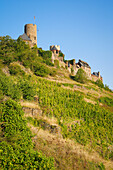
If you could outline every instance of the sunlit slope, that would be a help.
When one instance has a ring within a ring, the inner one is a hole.
[[[54,165],[58,169],[76,169],[74,168],[83,169],[112,169],[113,165],[113,92],[106,86],[101,83],[97,83],[87,80],[84,84],[74,80],[74,77],[70,74],[66,68],[59,67],[58,62],[55,64],[51,63],[51,52],[42,50],[35,47],[31,49],[19,39],[16,42],[7,36],[0,38],[0,105],[1,109],[0,118],[0,123],[1,129],[0,133],[1,147],[0,151],[1,155],[1,168],[3,169],[8,167],[25,169],[41,167],[43,169],[54,169]],[[30,114],[25,114],[27,109]],[[36,163],[33,157],[38,161]],[[39,154],[41,150],[43,154]],[[55,162],[50,157],[54,158]],[[32,136],[30,130],[31,130],[33,134]],[[23,109],[25,113],[21,110]]]

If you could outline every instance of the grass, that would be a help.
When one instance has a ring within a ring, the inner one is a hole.
[[[104,161],[103,160],[99,158],[99,156],[95,153],[91,154],[85,150],[84,149],[83,147],[79,145],[74,143],[74,141],[67,139],[60,138],[57,136],[51,134],[47,131],[45,131],[41,129],[39,130],[31,125],[28,126],[30,126],[32,131],[35,135],[35,137],[33,137],[33,140],[35,144],[35,149],[42,152],[47,156],[53,156],[55,160],[55,166],[57,170],[65,170],[80,169],[78,170],[88,169],[101,170],[103,166],[103,170],[105,169],[103,163],[100,161]],[[108,169],[110,165],[107,165],[107,167]]]

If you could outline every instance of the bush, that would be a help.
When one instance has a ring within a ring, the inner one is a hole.
[[[86,72],[82,69],[80,68],[77,72],[77,74],[72,78],[76,81],[82,83],[86,83],[87,81],[87,77]]]
[[[54,76],[56,75],[56,71],[55,70],[51,70],[50,75],[51,76],[55,77]]]
[[[71,73],[73,74],[74,73],[74,69],[72,67],[71,69]]]
[[[1,104],[0,106],[0,110],[1,114],[0,115],[1,129],[0,138],[2,135],[0,146],[0,168],[3,169],[13,169],[20,170],[27,169],[25,170],[32,169],[39,169],[48,170],[46,169],[54,170],[54,162],[53,158],[48,158],[44,155],[43,154],[36,151],[34,151],[33,147],[32,138],[31,140],[32,135],[29,128],[27,127],[27,123],[25,119],[23,118],[23,114],[24,114],[21,106],[17,104],[18,103],[12,100],[7,100],[7,101]]]
[[[107,91],[113,92],[112,91],[109,87],[109,86],[105,84],[104,89]]]
[[[102,88],[104,88],[104,86],[103,82],[99,79],[94,83],[97,85]]]
[[[23,98],[28,100],[32,100],[36,93],[36,88],[35,84],[30,82],[30,81],[26,79],[21,79],[23,80],[20,80],[18,87],[22,90],[23,94]]]
[[[35,63],[33,66],[33,70],[35,74],[35,75],[43,77],[48,76],[46,75],[50,74],[50,69],[45,65],[41,63]]]
[[[51,61],[50,59],[46,59],[44,62],[48,65],[50,66],[54,66],[54,65]]]
[[[63,61],[64,61],[64,57],[65,55],[61,52],[59,52],[59,57],[63,57]]]
[[[43,58],[43,62],[50,66],[54,66],[55,65],[51,62],[52,52],[50,51],[45,51],[41,49],[38,49],[38,51],[39,55]]]
[[[54,60],[54,64],[58,69],[59,67],[59,61],[58,60]]]
[[[16,74],[21,75],[25,75],[25,73],[22,69],[21,71],[21,67],[19,65],[15,64],[11,64],[9,67],[10,74],[14,75],[18,75]]]
[[[4,64],[9,65],[11,62],[16,61],[18,60],[18,56],[22,54],[24,52],[30,49],[31,48],[27,45],[26,44],[22,39],[18,38],[17,41],[16,41],[10,38],[12,37],[8,36],[2,36],[4,37],[0,37],[0,57],[3,61]]]
[[[14,81],[10,78],[3,74],[4,75],[0,75],[0,85],[1,91],[3,94],[4,95],[9,96],[14,99],[20,99],[21,97],[22,92],[21,91],[18,87],[18,85],[14,83]]]
[[[103,97],[99,98],[99,100],[100,102],[109,106],[113,107],[113,99],[112,99],[108,97]]]

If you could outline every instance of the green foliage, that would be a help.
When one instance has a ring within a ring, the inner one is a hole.
[[[73,59],[71,60],[65,60],[65,63],[68,61],[69,65],[70,63],[72,66],[75,61],[75,59]]]
[[[54,77],[57,73],[56,70],[52,69],[50,73],[49,74]]]
[[[14,81],[9,77],[3,74],[1,74],[0,77],[0,89],[2,94],[8,96],[9,96],[13,99],[20,99],[21,95],[21,91],[18,87],[18,85],[14,83]]]
[[[26,121],[23,118],[23,114],[24,114],[20,105],[18,105],[15,101],[11,100],[9,100],[4,103],[1,104],[0,109],[1,107],[0,114],[1,130],[2,140],[0,144],[0,168],[3,169],[42,169],[49,170],[49,169],[53,170],[54,168],[54,160],[51,158],[47,158],[41,153],[37,152],[33,150],[33,146],[31,138],[32,136],[30,131],[27,127]]]
[[[59,67],[59,60],[54,60],[54,64],[58,69]]]
[[[4,64],[9,65],[11,62],[16,61],[18,60],[18,56],[24,51],[28,50],[29,48],[29,46],[24,43],[26,42],[23,42],[20,38],[16,41],[12,39],[10,38],[12,37],[6,36],[6,37],[4,36],[2,37],[0,37],[0,57],[3,61]]]
[[[100,102],[109,106],[113,107],[113,99],[112,99],[108,97],[100,97],[99,100]]]
[[[50,70],[47,66],[41,63],[35,63],[33,67],[33,68],[35,75],[43,77],[48,76],[46,75],[50,74],[51,71]]]
[[[61,84],[64,86],[73,88],[75,86],[73,84],[65,83]]]
[[[61,52],[59,52],[59,57],[64,57],[64,54]]]
[[[14,80],[14,76],[9,77],[3,74],[4,73],[0,74],[0,93],[1,97],[0,100],[2,100],[4,95],[11,97],[13,99],[20,99],[23,94],[23,99],[32,100],[35,94],[37,93],[40,105],[42,109],[44,114],[51,116],[55,116],[57,118],[62,130],[62,135],[66,138],[73,138],[77,142],[83,145],[89,145],[98,152],[105,158],[112,159],[113,153],[109,148],[113,143],[113,134],[112,130],[113,114],[110,112],[103,109],[98,105],[93,105],[84,101],[83,96],[78,92],[73,91],[62,88],[60,83],[52,82],[37,77],[37,81],[35,83],[33,77],[22,76],[20,68],[12,66],[10,63],[19,60],[25,67],[29,67],[35,74],[41,76],[54,75],[56,74],[55,70],[49,69],[45,61],[50,61],[50,52],[45,52],[38,49],[38,56],[37,53],[37,48],[30,49],[20,38],[16,42],[9,37],[0,37],[0,58],[2,62],[1,66],[3,63],[9,65],[10,73],[14,75],[17,75]],[[53,161],[51,158],[47,158],[41,154],[33,150],[33,145],[31,141],[31,134],[29,130],[26,125],[26,122],[23,118],[23,113],[21,108],[15,101],[9,100],[0,105],[1,109],[0,115],[1,127],[0,138],[1,142],[0,146],[1,158],[1,168],[4,169],[53,169]],[[86,80],[83,70],[79,69],[76,76],[75,75],[75,80],[84,83]],[[113,106],[113,101],[109,98],[101,98],[100,101],[108,105]],[[67,123],[69,119],[72,119],[75,123],[69,127]],[[99,87],[103,87],[102,82],[96,82]],[[74,87],[68,84],[63,84],[65,86]],[[77,123],[75,119],[79,120],[80,124]],[[104,169],[102,164],[99,169]],[[57,61],[56,66],[59,67],[59,63]],[[34,124],[41,123],[39,122],[34,122]]]
[[[21,68],[19,65],[15,64],[11,64],[9,67],[10,74],[13,75],[25,75],[25,73]]]
[[[68,66],[66,64],[65,68],[68,69]]]
[[[55,65],[51,62],[52,52],[50,51],[45,51],[41,49],[38,49],[38,51],[39,55],[43,58],[43,62],[50,66],[54,66]]]
[[[109,87],[109,86],[105,84],[104,89],[107,91],[113,92],[112,91]]]
[[[28,81],[30,80],[26,77],[22,79],[20,78],[15,84],[13,78],[7,76],[3,74],[1,74],[0,77],[0,84],[1,96],[2,94],[10,97],[13,99],[20,99],[23,94],[23,98],[28,100],[32,100],[34,96],[36,93],[36,86],[34,82]]]
[[[64,60],[65,55],[61,52],[59,52],[59,57],[63,57],[63,62]]]
[[[107,110],[101,108],[98,104],[96,105],[91,104],[86,102],[83,100],[83,96],[76,92],[69,90],[61,88],[58,83],[52,82],[42,79],[37,78],[37,84],[38,92],[37,94],[39,99],[39,103],[43,110],[43,114],[45,114],[49,116],[55,116],[58,120],[58,122],[63,119],[63,122],[59,123],[60,125],[62,129],[62,134],[64,137],[71,138],[75,139],[77,142],[83,145],[89,145],[98,152],[105,158],[111,158],[112,153],[110,149],[109,148],[113,142],[112,134],[113,136],[112,127],[112,123],[113,119],[112,112],[106,111]],[[75,121],[74,125],[70,129],[66,123],[70,118],[74,121]],[[80,121],[80,126],[77,122],[76,124],[76,119]]]
[[[104,86],[103,82],[99,79],[94,83],[97,85],[102,88],[104,88]]]
[[[18,84],[19,89],[21,89],[23,94],[23,98],[28,100],[32,100],[34,96],[36,93],[36,85],[27,79],[20,79],[19,83]]]
[[[80,68],[77,72],[77,73],[74,77],[73,79],[78,82],[82,83],[86,83],[87,81],[87,77],[86,72],[82,69]]]
[[[71,68],[71,72],[73,75],[74,70],[75,69]]]
[[[6,65],[10,65],[9,68],[10,69],[10,73],[14,75],[22,75],[25,73],[17,66],[11,65],[9,64],[11,63],[18,60],[26,67],[31,69],[36,75],[41,76],[43,77],[48,75],[49,74],[55,74],[55,72],[51,71],[52,70],[48,68],[47,65],[51,66],[55,66],[54,65],[51,61],[52,52],[50,51],[46,51],[39,49],[36,47],[35,47],[31,49],[30,48],[21,38],[18,38],[17,41],[16,41],[10,38],[12,37],[7,36],[5,37],[0,37],[0,59],[2,59],[2,63]]]
[[[26,53],[20,56],[20,61],[22,61],[23,65],[26,67],[30,67],[30,68],[34,73],[35,75],[43,77],[47,76],[47,75],[52,73],[51,69],[47,67],[47,65],[45,64],[51,65],[53,64],[49,64],[46,62],[50,62],[50,58],[48,58],[46,59],[47,56],[51,57],[48,55],[45,55],[45,59],[44,59],[39,55],[38,57],[36,52],[35,50],[33,51],[28,52],[30,53]],[[48,54],[49,54],[49,51],[45,52],[43,52],[43,55],[47,53]]]

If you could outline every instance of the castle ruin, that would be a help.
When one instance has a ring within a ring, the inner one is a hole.
[[[24,27],[24,34],[20,35],[19,37],[23,39],[23,40],[27,45],[28,43],[30,47],[34,47],[32,46],[37,45],[37,28],[36,24],[26,24]]]
[[[61,53],[62,53],[60,49],[60,46],[58,45],[54,45],[50,46],[50,51],[52,51],[52,58],[51,60],[53,64],[55,60],[58,60],[59,61],[59,65],[60,67],[63,66],[63,67],[68,69],[68,70],[71,74],[76,75],[77,71],[81,68],[86,72],[88,79],[95,81],[97,81],[99,78],[103,83],[103,79],[100,75],[100,72],[93,72],[93,74],[91,74],[91,68],[88,63],[79,59],[78,63],[76,63],[75,59],[69,60],[65,60],[64,62],[64,53],[61,57],[60,54]]]
[[[74,75],[76,75],[77,71],[81,68],[86,72],[87,76],[90,80],[97,81],[99,78],[102,82],[103,80],[104,79],[100,76],[100,72],[93,72],[93,74],[91,74],[91,68],[88,63],[79,59],[78,63],[75,62],[75,59],[69,60],[64,60],[64,55],[60,49],[60,45],[51,45],[50,48],[51,53],[52,51],[52,56],[51,60],[53,64],[55,60],[58,60],[59,62],[59,66],[62,67],[67,68],[69,72],[70,73]],[[23,39],[23,41],[27,44],[32,48],[35,45],[37,45],[37,28],[36,24],[26,24],[24,27],[24,34],[20,35],[19,37]]]

